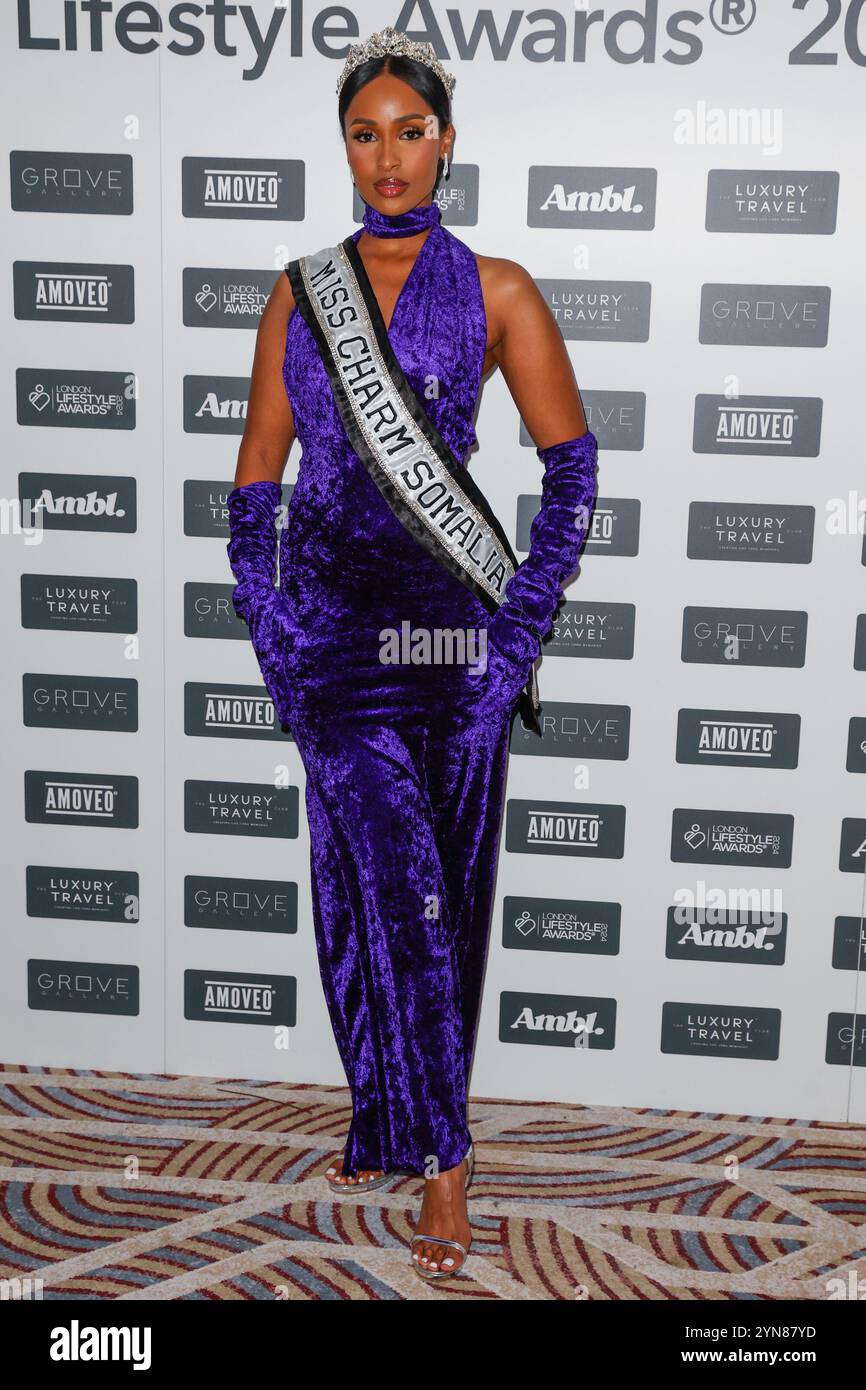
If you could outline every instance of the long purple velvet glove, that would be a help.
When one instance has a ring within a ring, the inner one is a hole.
[[[288,661],[303,645],[303,635],[293,623],[282,594],[275,586],[277,547],[275,516],[281,502],[281,487],[271,480],[257,480],[231,490],[227,498],[230,535],[227,552],[232,571],[238,582],[231,595],[236,615],[247,623],[263,679],[281,724],[288,724],[291,707],[292,683],[289,679]]]
[[[535,451],[544,466],[541,506],[531,525],[529,553],[504,588],[505,599],[487,626],[487,679],[478,705],[478,714],[500,714],[511,710],[526,682],[561,602],[563,585],[576,570],[579,574],[578,555],[587,532],[596,488],[597,460],[597,439],[589,430],[582,435]]]

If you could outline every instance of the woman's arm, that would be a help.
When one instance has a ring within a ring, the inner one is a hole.
[[[258,329],[246,423],[238,457],[234,487],[227,497],[230,538],[227,547],[228,561],[237,582],[231,597],[236,614],[247,624],[264,683],[273,701],[281,727],[287,725],[294,688],[288,669],[289,657],[304,644],[303,634],[298,631],[280,590],[274,586],[278,551],[276,520],[281,504],[281,480],[290,446],[295,436],[294,423],[282,376],[288,320],[295,303],[287,276],[283,272],[268,298]]]
[[[492,342],[493,359],[500,369],[526,427],[538,447],[542,448],[586,433],[587,424],[569,355],[556,320],[529,273],[517,263],[506,259],[478,257]]]
[[[508,260],[494,260],[485,266],[488,329],[493,335],[491,349],[529,432],[536,442],[536,454],[544,466],[541,505],[531,524],[529,553],[506,584],[503,601],[488,627],[489,641],[514,664],[518,675],[527,673],[552,625],[563,596],[563,586],[578,570],[578,557],[587,533],[596,490],[597,441],[588,428],[571,364],[558,324],[530,276],[522,267]],[[506,699],[517,693],[513,676],[501,684]]]
[[[295,437],[294,420],[282,376],[288,321],[295,304],[288,276],[282,272],[271,293],[262,314],[258,328],[245,427],[237,459],[234,486],[238,487],[257,480],[281,481],[291,444]]]

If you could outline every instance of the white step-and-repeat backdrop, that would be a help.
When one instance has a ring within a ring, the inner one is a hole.
[[[246,631],[231,607],[224,500],[232,484],[260,310],[285,261],[346,236],[358,223],[333,92],[348,43],[390,23],[432,40],[455,74],[455,163],[440,196],[444,222],[476,252],[513,258],[530,269],[560,322],[600,451],[599,498],[582,565],[539,670],[546,725],[541,742],[514,724],[496,902],[472,1094],[866,1122],[866,997],[862,988],[866,843],[866,611],[863,521],[863,100],[866,6],[854,0],[829,8],[777,0],[609,0],[526,11],[506,5],[253,3],[238,7],[27,0],[2,7],[6,160],[7,330],[2,345],[5,808],[0,1053],[7,1063],[343,1083],[321,989],[313,939],[302,763],[292,739],[276,728]],[[484,386],[473,470],[521,554],[540,495],[539,462],[501,377]],[[297,443],[285,471],[287,496],[298,469]]]

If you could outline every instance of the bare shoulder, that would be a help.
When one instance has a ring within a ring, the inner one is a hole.
[[[270,353],[276,354],[281,347],[285,347],[286,334],[289,320],[295,307],[295,301],[288,275],[283,270],[273,285],[260,317],[257,336],[258,342],[266,344]]]
[[[520,300],[539,294],[533,278],[525,268],[514,260],[498,257],[475,255],[485,300],[494,309],[511,300]]]
[[[288,274],[283,270],[280,274],[272,289],[270,300],[278,308],[286,320],[295,306],[294,296]]]
[[[290,446],[295,436],[294,418],[283,375],[286,347],[287,324],[294,305],[294,299],[288,277],[283,270],[273,285],[259,319],[248,396],[246,421],[236,469],[236,486],[260,475],[264,464],[266,476],[277,481],[281,478]]]
[[[524,327],[533,320],[549,319],[553,322],[548,306],[529,271],[518,262],[507,258],[475,255],[488,323],[488,347],[494,347],[501,343],[509,325],[519,320]]]

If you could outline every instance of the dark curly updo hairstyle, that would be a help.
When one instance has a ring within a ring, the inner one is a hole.
[[[345,131],[344,124],[347,108],[360,90],[383,71],[387,71],[413,88],[431,108],[439,123],[439,128],[441,132],[451,123],[451,101],[445,88],[437,74],[428,66],[403,56],[387,54],[372,58],[361,64],[350,73],[343,85],[339,96],[338,115],[341,133],[345,142]],[[445,162],[439,158],[433,193],[438,188]]]

